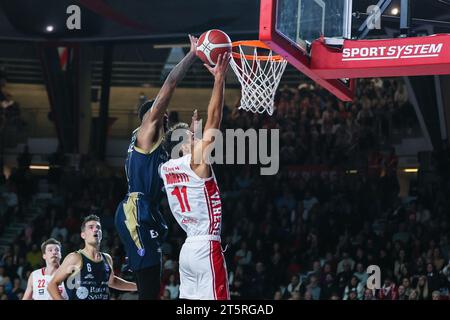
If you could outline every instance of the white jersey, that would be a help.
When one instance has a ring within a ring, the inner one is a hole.
[[[221,229],[222,207],[219,189],[213,171],[211,177],[206,179],[202,179],[192,170],[190,164],[192,155],[188,154],[178,159],[172,159],[162,165],[160,169],[160,174],[164,182],[166,192],[170,208],[173,215],[178,223],[186,233],[188,237],[208,235],[220,236]]]
[[[32,272],[31,277],[32,275],[32,286],[33,290],[32,297],[33,300],[52,300],[52,299],[47,289],[48,284],[54,276],[52,275],[45,275],[45,268],[41,268]],[[64,284],[59,285],[59,290],[63,298],[67,300],[68,298],[67,294],[65,290]]]

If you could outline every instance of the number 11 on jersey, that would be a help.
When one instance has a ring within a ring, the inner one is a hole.
[[[171,193],[172,195],[176,196],[179,202],[181,209],[182,213],[186,212],[187,210],[189,213],[191,209],[190,208],[187,197],[187,187],[185,186],[181,187],[181,188],[177,186]]]

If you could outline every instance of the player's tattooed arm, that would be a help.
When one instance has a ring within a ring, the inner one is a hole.
[[[198,39],[196,37],[189,35],[190,43],[190,51],[171,71],[166,79],[157,96],[152,107],[144,116],[138,133],[137,142],[138,147],[145,150],[151,150],[153,145],[158,139],[163,118],[173,94],[177,85],[184,77],[189,69],[196,60],[196,52]]]

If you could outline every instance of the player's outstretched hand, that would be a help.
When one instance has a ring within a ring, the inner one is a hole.
[[[195,54],[196,54],[198,40],[199,39],[194,36],[190,35],[189,34],[190,46],[190,52],[191,52]]]
[[[213,67],[207,64],[204,64],[205,66],[214,77],[220,76],[224,77],[225,76],[228,69],[229,63],[231,56],[231,54],[227,53],[222,54],[219,55],[217,60],[217,64]]]

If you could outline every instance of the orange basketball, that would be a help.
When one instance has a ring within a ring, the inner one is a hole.
[[[198,41],[197,50],[197,56],[205,63],[211,65],[216,65],[219,54],[230,53],[232,48],[231,40],[227,34],[220,30],[216,29],[211,30],[207,31],[201,35]]]

